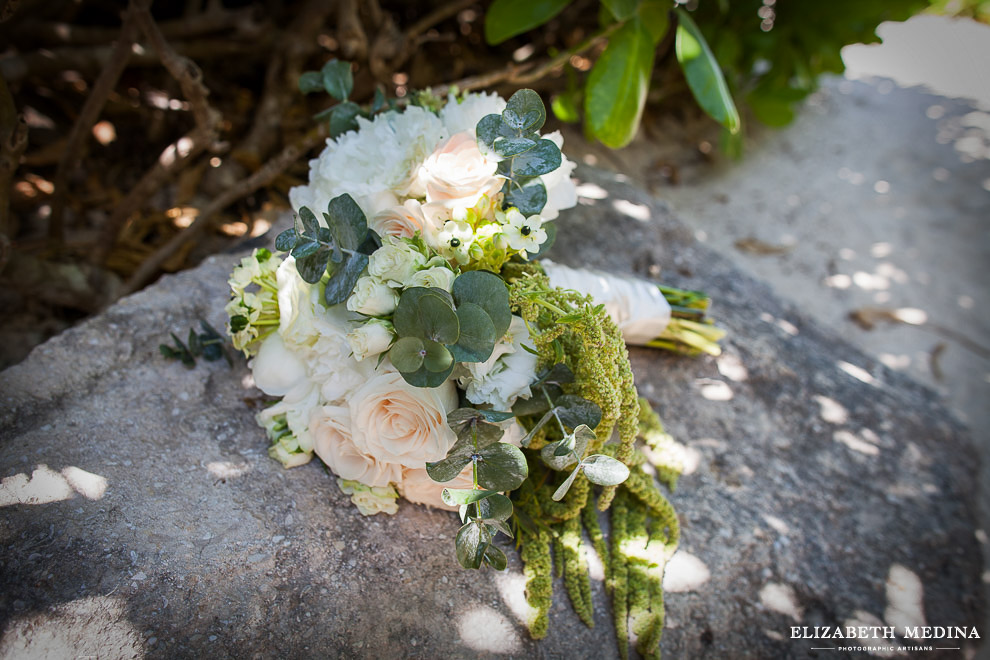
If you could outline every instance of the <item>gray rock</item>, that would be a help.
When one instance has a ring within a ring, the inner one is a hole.
[[[171,330],[181,335],[202,317],[220,328],[232,256],[216,256],[191,271],[167,278],[37,348],[26,361],[0,374],[0,504],[0,568],[0,656],[65,649],[73,655],[179,657],[615,657],[615,638],[601,585],[597,583],[596,629],[582,626],[559,591],[547,640],[532,642],[520,622],[521,566],[514,552],[506,574],[467,572],[457,566],[451,541],[458,525],[455,515],[404,504],[396,517],[361,518],[317,462],[288,472],[266,456],[266,439],[252,418],[259,393],[246,385],[244,364],[202,363],[193,371],[160,359],[157,348]],[[890,625],[973,626],[982,620],[981,559],[974,527],[975,456],[966,432],[928,390],[864,357],[701,244],[659,202],[601,172],[582,168],[582,206],[566,215],[554,257],[559,261],[651,276],[660,266],[665,283],[709,290],[717,299],[716,316],[730,332],[722,359],[685,359],[638,348],[630,352],[640,386],[696,461],[673,497],[683,521],[682,549],[668,573],[667,624],[662,646],[667,657],[807,657],[813,647],[836,647],[835,640],[791,639],[791,626]],[[946,640],[941,646],[973,647],[970,640]]]

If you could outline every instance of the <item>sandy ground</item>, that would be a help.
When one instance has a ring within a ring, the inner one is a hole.
[[[582,157],[621,170],[669,202],[700,238],[715,247],[886,365],[909,374],[943,394],[952,408],[969,424],[983,456],[981,504],[985,529],[990,518],[990,244],[990,67],[990,25],[932,17],[917,17],[905,23],[881,25],[882,45],[850,46],[842,53],[848,69],[844,78],[827,78],[792,125],[781,131],[756,131],[748,138],[745,158],[738,163],[683,156],[665,146],[671,136],[642,139],[633,147],[613,155],[594,150]],[[701,139],[689,134],[680,141]]]

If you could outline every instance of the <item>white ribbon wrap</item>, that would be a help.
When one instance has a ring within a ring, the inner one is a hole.
[[[660,336],[671,320],[671,308],[655,283],[632,277],[621,276],[595,270],[571,268],[543,259],[539,262],[548,276],[551,286],[568,289],[591,295],[595,302],[603,305],[622,333],[626,344],[643,346]]]

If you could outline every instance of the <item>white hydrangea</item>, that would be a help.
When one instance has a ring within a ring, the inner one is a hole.
[[[369,218],[399,203],[399,197],[408,197],[416,169],[449,134],[440,119],[430,111],[411,105],[402,112],[387,112],[376,115],[372,120],[357,118],[359,129],[330,140],[321,155],[310,162],[310,180],[308,186],[300,186],[290,190],[290,201],[295,209],[305,206],[310,207],[319,218],[330,200],[344,193],[350,194]]]
[[[531,396],[530,384],[535,380],[538,357],[522,348],[522,343],[529,339],[529,332],[523,319],[513,315],[506,337],[496,345],[491,357],[485,363],[462,363],[455,369],[455,375],[461,388],[465,390],[467,399],[474,404],[490,404],[497,410],[508,410],[520,395],[525,398]]]
[[[483,117],[489,114],[501,114],[506,106],[506,101],[496,94],[492,93],[471,93],[462,100],[458,101],[452,93],[448,98],[448,102],[440,113],[440,117],[449,135],[453,135],[462,131],[469,131],[474,135],[478,123]]]

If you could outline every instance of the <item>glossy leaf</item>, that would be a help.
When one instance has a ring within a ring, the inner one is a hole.
[[[326,271],[330,252],[329,248],[321,247],[313,253],[303,258],[296,259],[295,266],[301,278],[308,283],[314,284],[320,281]]]
[[[511,501],[507,496],[498,493],[482,498],[477,498],[478,502],[478,516],[484,519],[489,520],[507,521],[511,516],[513,511],[513,506]],[[492,492],[490,491],[478,491],[481,492]]]
[[[443,483],[450,481],[459,475],[472,460],[471,456],[474,452],[473,448],[467,444],[463,444],[452,449],[445,458],[439,461],[426,463],[426,469],[429,476],[436,482]]]
[[[505,158],[516,156],[532,149],[537,146],[539,142],[528,137],[510,138],[500,136],[495,138],[493,145],[494,152],[499,156]]]
[[[295,245],[299,237],[295,229],[293,227],[282,232],[276,237],[275,244],[275,248],[280,251],[286,252],[291,250]]]
[[[356,119],[361,113],[361,107],[351,101],[346,101],[330,108],[328,113],[329,123],[329,133],[331,138],[335,138],[340,136],[347,132],[359,129]],[[318,121],[324,117],[317,117]]]
[[[498,174],[514,179],[521,177],[528,178],[547,174],[559,168],[562,162],[561,152],[555,143],[548,139],[541,139],[535,146],[509,160],[503,160],[499,165]]]
[[[345,101],[349,96],[353,88],[353,78],[350,63],[332,59],[325,64],[321,72],[322,74],[324,89],[333,97],[340,101]]]
[[[570,92],[565,92],[553,98],[551,102],[551,109],[557,119],[566,123],[577,123],[580,119],[578,101],[575,94]]]
[[[330,230],[339,247],[346,250],[356,250],[364,241],[368,232],[368,226],[366,217],[361,209],[350,195],[346,193],[331,200],[328,205],[328,214],[330,218]]]
[[[670,21],[669,17],[672,6],[669,0],[640,0],[637,13],[643,25],[650,35],[654,45],[658,44],[664,37],[670,26]]]
[[[508,179],[501,190],[505,195],[505,203],[509,206],[515,206],[524,216],[539,214],[543,209],[548,199],[545,185],[539,177],[533,178],[513,181]]]
[[[654,57],[654,46],[651,34],[638,19],[633,19],[612,35],[606,48],[593,67],[588,79],[585,100],[585,111],[588,128],[593,136],[609,147],[620,148],[628,144],[636,134],[647,95]]]
[[[498,491],[473,489],[452,489],[444,488],[441,493],[441,498],[444,503],[450,506],[457,506],[474,503],[495,495]]]
[[[345,255],[343,262],[335,266],[331,276],[326,285],[324,293],[324,299],[327,305],[331,306],[345,302],[353,290],[357,282],[369,261],[369,256],[359,253],[350,253]]]
[[[502,121],[512,129],[522,133],[539,131],[545,122],[546,114],[545,107],[539,94],[532,90],[523,88],[517,91],[508,99],[506,107],[502,113]]]
[[[485,549],[483,557],[484,561],[493,568],[500,571],[505,570],[507,566],[507,558],[503,551],[493,544],[489,544]]]
[[[625,464],[609,456],[599,454],[588,457],[582,462],[581,467],[589,481],[598,485],[607,486],[617,485],[624,482],[630,474],[629,469]]]
[[[464,303],[458,306],[456,313],[459,324],[459,336],[456,344],[449,347],[450,351],[458,362],[484,362],[489,359],[493,351],[497,337],[494,325],[488,314],[478,305],[474,303]]]
[[[501,491],[509,491],[519,487],[525,479],[528,473],[526,458],[518,448],[506,443],[497,443],[479,451],[480,457],[476,465],[478,482],[483,488]]]
[[[565,8],[571,0],[494,0],[486,13],[484,29],[486,41],[491,45],[496,45],[512,37],[544,24]]]
[[[455,539],[455,545],[457,558],[462,567],[475,569],[480,568],[484,554],[490,542],[490,537],[482,523],[471,521],[460,528]]]
[[[603,5],[607,8],[615,19],[619,21],[623,21],[629,19],[636,11],[638,0],[601,0]]]
[[[478,304],[492,320],[497,338],[501,338],[508,329],[511,322],[511,311],[509,305],[508,290],[503,280],[498,276],[482,269],[461,274],[454,281],[452,288],[452,293],[454,300],[458,306],[468,303]]]
[[[739,132],[740,124],[739,115],[721,70],[712,52],[700,31],[688,13],[682,9],[676,9],[678,20],[675,42],[675,52],[689,86],[700,107],[713,118],[733,133]]]
[[[500,137],[505,138],[514,138],[519,136],[515,131],[508,130],[504,123],[500,114],[490,114],[483,117],[478,123],[476,127],[477,142],[494,152],[494,141]]]

